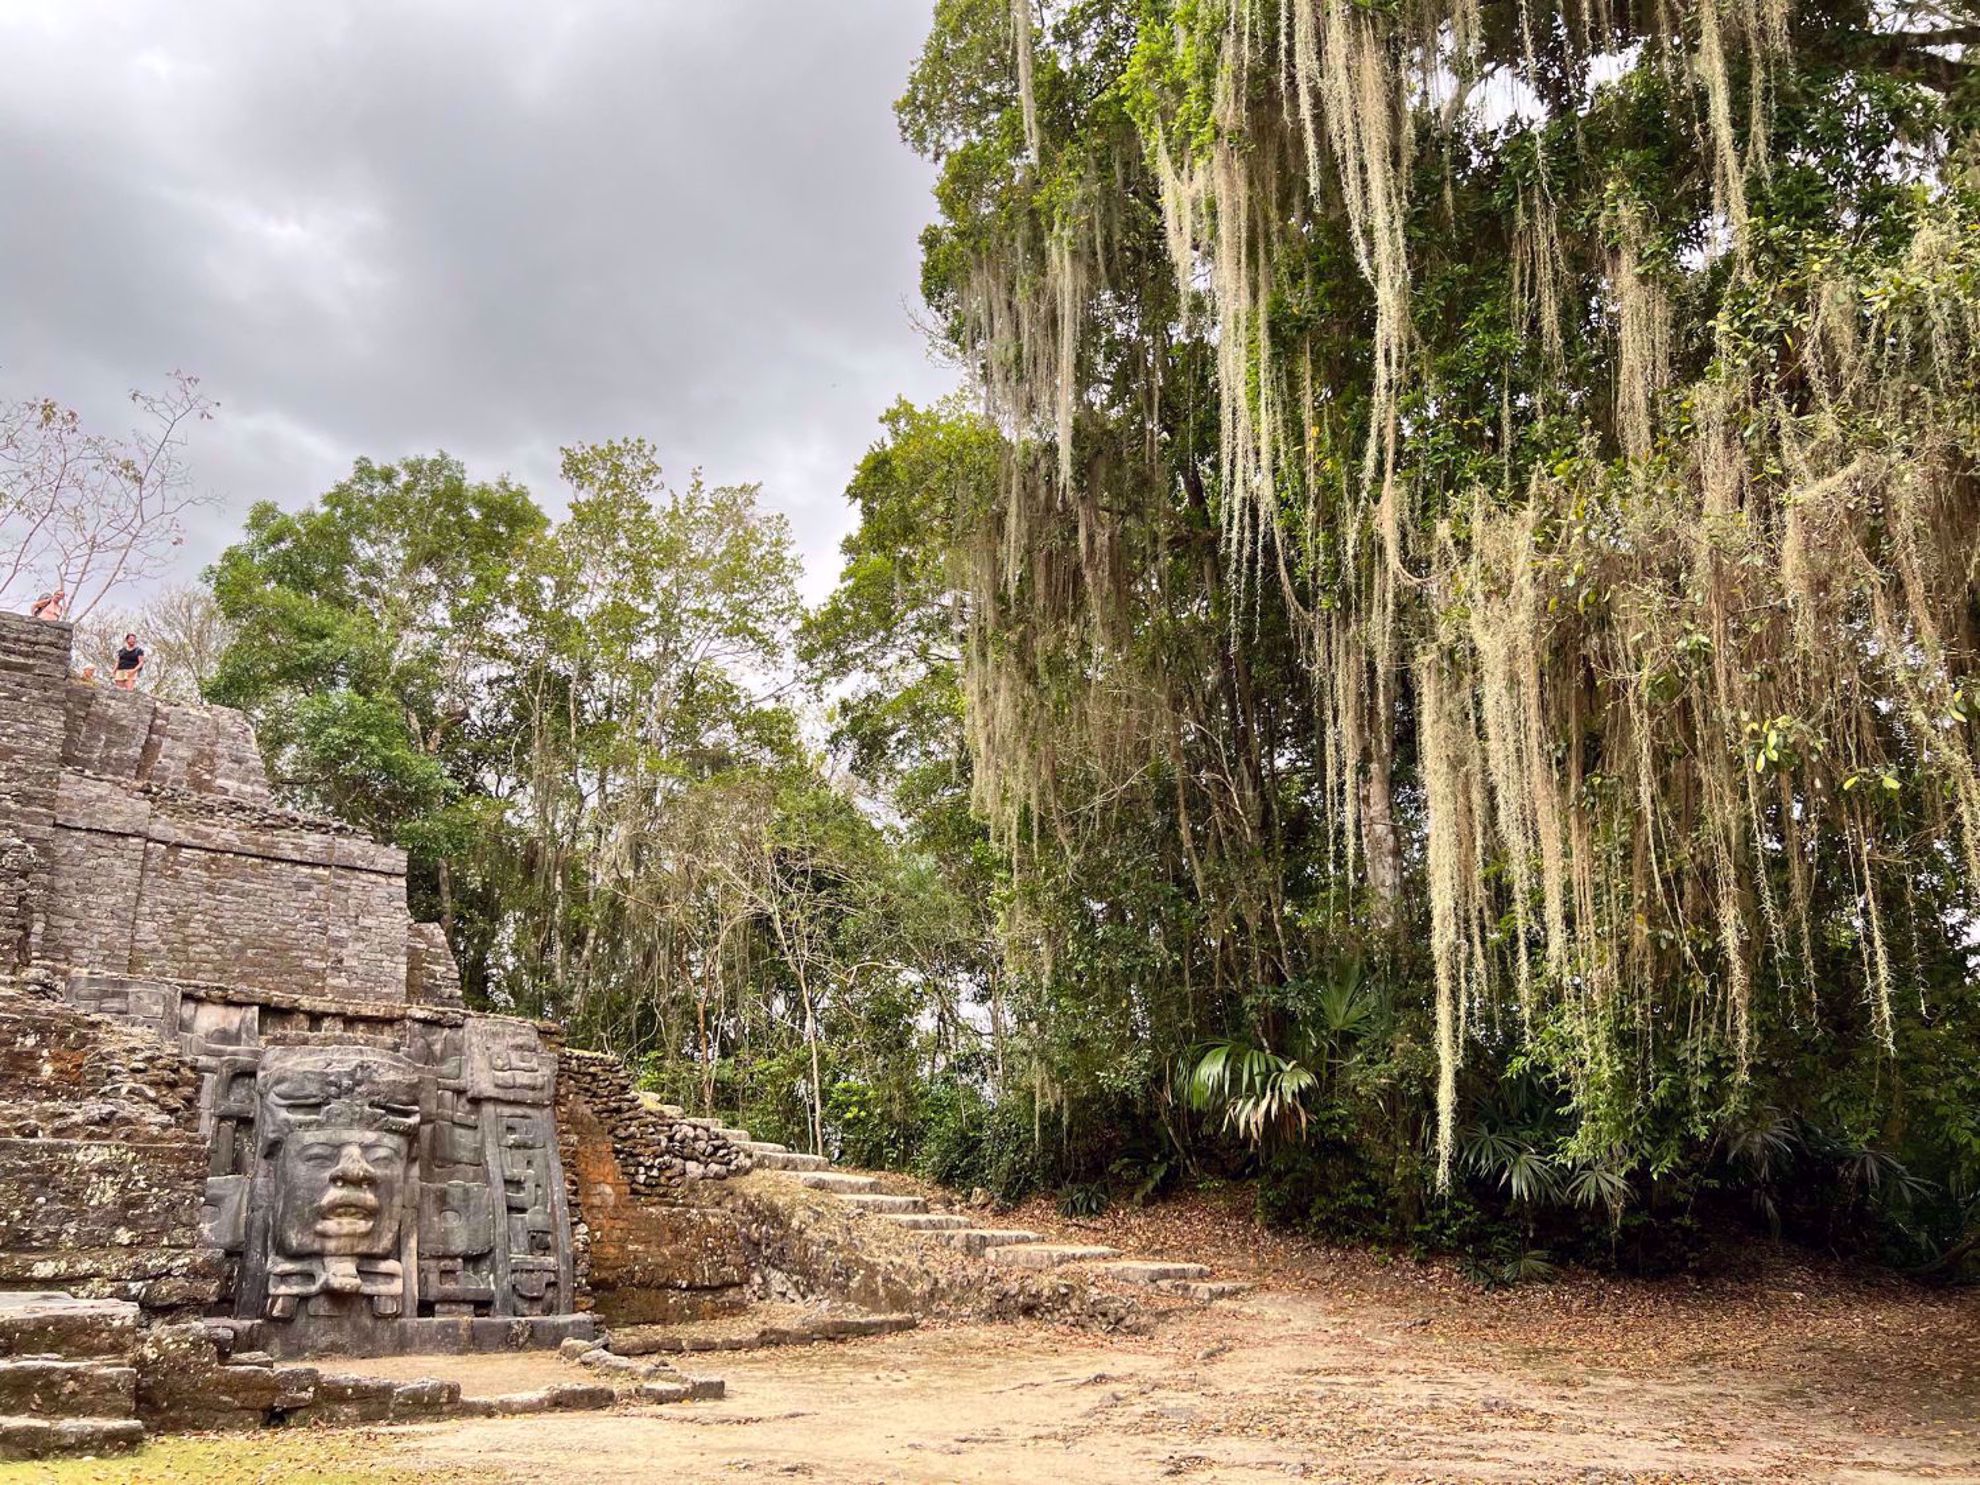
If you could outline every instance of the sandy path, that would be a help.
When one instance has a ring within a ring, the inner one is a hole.
[[[785,1478],[822,1482],[1060,1481],[1088,1485],[1163,1479],[1411,1481],[1980,1481],[1980,1413],[1969,1399],[1938,1398],[1937,1417],[1838,1373],[1836,1390],[1746,1370],[1680,1365],[1653,1374],[1584,1368],[1490,1343],[1454,1344],[1420,1332],[1406,1316],[1341,1307],[1319,1295],[1272,1292],[1170,1321],[1153,1337],[1091,1337],[1032,1327],[938,1329],[846,1345],[719,1357],[731,1395],[719,1403],[612,1413],[467,1422],[393,1431],[393,1460],[522,1481],[726,1481]]]

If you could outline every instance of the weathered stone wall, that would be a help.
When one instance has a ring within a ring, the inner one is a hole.
[[[740,1307],[748,1298],[749,1266],[736,1221],[729,1214],[686,1205],[681,1199],[692,1183],[747,1172],[751,1157],[705,1122],[673,1118],[648,1106],[634,1088],[625,1065],[609,1055],[566,1049],[559,1056],[559,1117],[583,1300],[612,1325],[689,1319]]]
[[[403,852],[301,817],[245,802],[66,771],[57,786],[40,958],[121,974],[214,982],[267,990],[397,1002],[407,994],[407,943]]]
[[[725,1214],[633,1195],[614,1150],[610,1132],[581,1097],[566,1100],[560,1114],[584,1302],[610,1324],[636,1324],[696,1318],[744,1306],[748,1298],[749,1271],[737,1224]]]
[[[60,983],[54,975],[32,969],[15,978],[0,974],[0,1139],[122,1138],[154,1141],[197,1132],[201,1078],[197,1069],[174,1049],[140,1028],[116,1023],[60,1003]]]
[[[654,1108],[637,1092],[625,1063],[608,1054],[565,1048],[559,1054],[559,1103],[581,1098],[605,1133],[631,1196],[645,1201],[678,1199],[687,1180],[720,1180],[752,1169],[750,1153],[722,1135],[716,1121],[673,1117]]]
[[[412,1004],[459,1007],[463,1004],[460,974],[442,926],[436,923],[411,923],[407,931],[407,995]]]
[[[239,713],[222,707],[165,704],[144,693],[74,681],[65,687],[65,726],[62,753],[63,766],[96,775],[266,804],[272,799],[265,767],[250,725]]]
[[[176,705],[68,677],[71,627],[0,614],[0,966],[46,961],[122,975],[204,981],[281,992],[403,1003],[410,987],[424,1003],[458,1004],[458,983],[443,936],[407,924],[404,854],[336,823],[274,809],[264,765],[246,719],[224,708]]]
[[[1148,1317],[1134,1298],[1110,1292],[1064,1270],[1030,1270],[983,1262],[961,1250],[923,1242],[917,1234],[872,1220],[821,1191],[756,1177],[698,1189],[695,1197],[707,1209],[733,1220],[745,1251],[754,1289],[768,1299],[847,1303],[872,1311],[987,1320],[1039,1319],[1097,1330],[1142,1330]]]
[[[0,980],[0,1288],[61,1286],[81,1295],[137,1301],[156,1314],[199,1313],[221,1298],[229,1265],[202,1235],[200,1219],[209,1155],[198,1128],[199,1075],[190,1063],[152,1036],[52,1001],[45,975]]]
[[[56,786],[66,724],[64,698],[70,642],[70,627],[0,613],[0,969],[25,964],[34,954],[43,889],[41,872],[52,834]]]

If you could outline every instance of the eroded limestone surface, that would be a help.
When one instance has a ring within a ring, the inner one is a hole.
[[[461,1010],[458,976],[438,928],[408,920],[404,854],[336,823],[276,809],[251,729],[232,711],[169,705],[70,678],[67,627],[0,615],[0,969],[17,977],[0,1052],[0,1134],[24,1134],[0,1182],[33,1183],[0,1231],[0,1251],[30,1257],[24,1274],[133,1299],[170,1318],[221,1310],[251,1328],[252,1347],[279,1357],[541,1343],[591,1331],[578,1311],[570,1216],[556,1122],[555,1028]],[[102,1122],[63,1113],[100,1051],[114,1050],[133,1074],[96,1103]],[[208,1284],[164,1295],[150,1254],[174,1253]],[[156,1058],[133,1057],[94,1016],[150,1033]],[[37,995],[92,1018],[23,1009]]]
[[[326,1358],[426,1357],[595,1344],[598,1301],[638,1317],[693,1315],[735,1304],[750,1277],[735,1219],[691,1206],[695,1186],[749,1171],[751,1155],[715,1123],[649,1107],[615,1058],[565,1051],[555,1025],[467,1011],[445,934],[407,915],[404,854],[341,825],[277,807],[251,730],[238,714],[90,686],[69,675],[69,628],[0,614],[0,1458],[124,1447],[144,1428],[256,1427],[302,1418],[337,1421],[436,1416],[469,1408],[456,1383],[324,1370]],[[484,1403],[498,1411],[610,1405],[615,1389],[583,1381]],[[699,1393],[642,1373],[639,1386]]]

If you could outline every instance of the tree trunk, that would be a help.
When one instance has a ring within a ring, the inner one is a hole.
[[[1394,816],[1393,795],[1394,719],[1381,700],[1383,687],[1375,691],[1376,716],[1370,719],[1367,768],[1360,785],[1360,810],[1363,833],[1363,846],[1373,925],[1384,932],[1394,927],[1401,884],[1401,846]]]

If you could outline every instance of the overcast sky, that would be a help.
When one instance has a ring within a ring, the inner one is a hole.
[[[673,479],[700,465],[714,482],[762,481],[767,502],[792,517],[816,597],[835,576],[846,478],[895,395],[933,399],[956,385],[915,331],[918,229],[931,217],[931,171],[899,142],[890,110],[928,23],[930,0],[137,0],[0,0],[0,396],[49,395],[121,429],[131,421],[122,393],[184,367],[223,405],[189,452],[195,475],[223,504],[202,518],[179,576],[193,577],[261,497],[298,506],[339,478],[353,458],[447,449],[478,475],[513,474],[555,508],[559,445],[637,432],[653,439]]]

